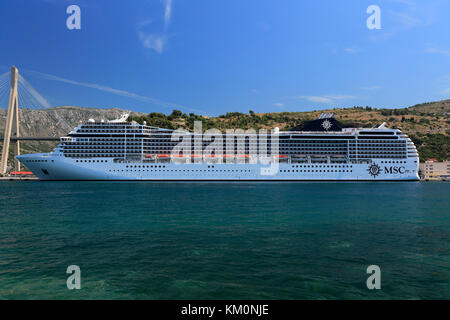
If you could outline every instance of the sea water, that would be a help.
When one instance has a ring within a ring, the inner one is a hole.
[[[5,299],[431,299],[450,298],[450,182],[313,183],[265,182],[253,183],[93,182],[1,181],[0,186],[0,298]],[[81,289],[69,290],[65,282],[69,276],[66,272],[69,265],[79,266],[81,273]],[[367,268],[372,265],[379,266],[381,289],[369,290],[367,286]]]

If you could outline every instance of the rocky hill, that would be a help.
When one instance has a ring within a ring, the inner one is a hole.
[[[198,120],[203,121],[203,129],[216,128],[222,130],[230,128],[254,129],[278,127],[283,130],[287,130],[302,124],[306,121],[317,118],[322,112],[334,113],[336,118],[346,127],[375,127],[386,121],[388,127],[399,128],[410,136],[417,145],[422,160],[432,157],[442,160],[450,158],[450,100],[419,104],[408,108],[388,109],[377,109],[369,107],[356,106],[351,108],[321,110],[305,112],[255,113],[251,109],[248,113],[232,112],[216,117],[209,117],[198,115],[192,113],[188,114],[175,110],[169,115],[154,112],[147,114],[132,112],[116,108],[108,109],[86,108],[66,106],[49,109],[39,110],[20,109],[20,128],[22,136],[50,136],[59,137],[65,135],[81,122],[86,122],[90,118],[98,120],[110,120],[118,118],[125,113],[130,113],[129,119],[141,123],[145,121],[150,125],[173,129],[181,127],[192,130],[194,121]],[[22,153],[51,151],[58,142],[22,142]],[[0,136],[3,136],[6,115],[7,109],[0,109]]]

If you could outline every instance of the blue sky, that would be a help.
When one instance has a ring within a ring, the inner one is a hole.
[[[146,1],[92,0],[2,0],[0,4],[0,73],[6,72],[10,65],[17,65],[21,73],[52,106],[69,105],[92,107],[118,107],[144,112],[169,112],[173,109],[210,115],[218,115],[229,111],[254,112],[300,111],[359,105],[378,107],[403,107],[423,102],[450,98],[450,0],[383,0],[302,1],[296,0],[150,0]],[[66,7],[75,3],[81,8],[81,30],[68,30],[66,26]],[[377,4],[381,10],[381,30],[369,30],[366,25],[368,5]]]

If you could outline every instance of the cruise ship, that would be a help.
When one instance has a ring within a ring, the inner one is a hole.
[[[29,154],[17,156],[18,160],[29,169],[41,180],[113,180],[190,181],[377,181],[418,180],[419,159],[417,150],[410,138],[398,129],[387,128],[384,123],[376,128],[343,128],[332,114],[322,114],[319,118],[289,131],[281,131],[276,128],[265,134],[240,130],[223,133],[217,130],[212,134],[165,129],[127,121],[127,115],[112,121],[96,121],[92,119],[78,126],[65,137],[61,137],[59,145],[50,153]]]

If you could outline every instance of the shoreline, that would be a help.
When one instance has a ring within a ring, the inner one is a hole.
[[[30,177],[18,177],[7,176],[3,177],[0,177],[0,181],[8,181],[25,180],[39,180],[38,178],[34,176]]]

